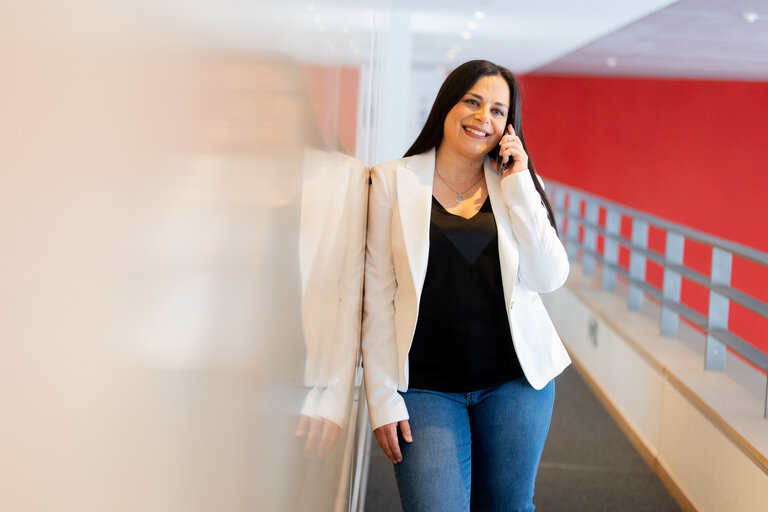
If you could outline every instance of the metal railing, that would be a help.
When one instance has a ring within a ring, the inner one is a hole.
[[[704,361],[705,370],[724,371],[727,347],[762,370],[768,372],[768,355],[740,337],[729,329],[730,303],[736,303],[764,318],[768,318],[768,304],[732,287],[731,278],[732,261],[735,256],[768,268],[768,254],[624,206],[566,185],[548,180],[548,193],[554,200],[554,208],[570,260],[576,260],[580,251],[583,273],[590,275],[596,273],[598,261],[601,265],[603,289],[614,290],[619,275],[628,281],[628,306],[630,310],[641,310],[646,293],[661,304],[660,332],[662,336],[676,337],[681,316],[706,334]],[[708,276],[684,265],[683,256],[686,239],[712,248],[711,272]],[[708,314],[704,316],[681,302],[682,277],[708,289],[709,295]],[[666,246],[664,255],[648,249],[648,235],[651,225],[666,232]],[[663,268],[663,288],[659,290],[646,281],[646,263],[649,259]],[[631,218],[631,239],[620,236],[621,217]],[[619,245],[629,250],[629,270],[619,265]],[[763,416],[768,419],[768,381],[767,377]],[[598,251],[597,236],[602,235],[604,241],[602,254]],[[605,227],[599,225],[600,209],[605,209]]]

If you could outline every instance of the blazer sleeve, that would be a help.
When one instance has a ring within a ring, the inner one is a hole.
[[[358,362],[360,342],[361,306],[364,266],[366,230],[365,226],[369,173],[368,168],[355,160],[351,165],[350,180],[345,207],[345,223],[342,228],[346,230],[344,259],[339,282],[339,304],[334,335],[330,345],[327,349],[327,361],[324,366],[328,369],[327,388],[323,391],[318,403],[316,415],[331,420],[343,428],[349,411],[354,383],[354,373]]]
[[[565,283],[569,272],[569,264],[566,252],[555,230],[550,224],[546,210],[534,185],[530,172],[519,172],[510,175],[501,180],[501,187],[508,209],[513,232],[518,243],[519,253],[519,264],[518,275],[522,284],[532,291],[539,293],[546,293],[554,291]]]
[[[397,285],[391,242],[392,220],[393,215],[391,197],[384,170],[375,166],[371,173],[371,186],[369,194],[369,204],[365,272],[362,345],[363,371],[371,425],[374,430],[383,425],[407,419],[408,415],[404,401],[397,391],[398,383],[398,362],[395,326],[395,309],[394,302]]]

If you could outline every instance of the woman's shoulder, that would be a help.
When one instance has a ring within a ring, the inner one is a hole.
[[[391,160],[376,164],[373,168],[381,172],[393,172],[399,167],[407,167],[409,161],[414,157],[407,157]]]
[[[418,172],[422,167],[426,166],[432,168],[434,167],[434,149],[427,152],[387,161],[375,165],[372,170],[387,174],[393,173],[399,168],[407,168]]]

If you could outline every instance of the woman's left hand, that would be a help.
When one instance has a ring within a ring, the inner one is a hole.
[[[500,140],[500,155],[503,157],[502,164],[508,164],[506,169],[501,178],[503,178],[510,174],[524,171],[528,169],[528,156],[523,147],[522,141],[516,135],[512,125],[509,124],[505,133]]]
[[[328,455],[336,444],[342,430],[341,426],[330,420],[323,418],[314,418],[302,415],[296,432],[297,437],[307,435],[307,439],[305,443],[304,454],[307,457],[324,457]]]

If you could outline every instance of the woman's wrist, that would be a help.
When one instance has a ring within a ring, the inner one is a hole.
[[[505,170],[500,179],[504,180],[503,179],[513,174],[518,174],[528,169],[508,169],[506,170]]]

